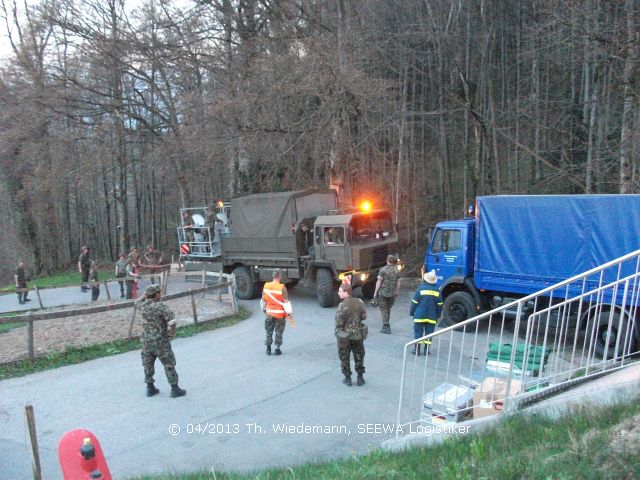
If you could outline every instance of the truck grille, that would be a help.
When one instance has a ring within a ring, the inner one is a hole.
[[[372,255],[372,264],[374,265],[378,265],[385,264],[388,253],[388,246],[383,246],[377,248],[373,250]]]

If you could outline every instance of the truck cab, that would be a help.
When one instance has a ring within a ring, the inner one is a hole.
[[[386,264],[387,255],[399,253],[399,245],[397,235],[394,230],[390,214],[387,210],[375,210],[371,212],[359,212],[325,215],[317,217],[314,223],[314,262],[316,266],[321,266],[324,262],[335,267],[334,277],[341,279],[347,275],[351,275],[351,283],[353,287],[362,286],[364,296],[372,297],[379,268]]]
[[[432,238],[425,255],[425,271],[435,270],[437,279],[437,287],[446,289],[452,283],[461,284],[465,279],[473,274],[474,242],[474,234],[475,226],[473,218],[464,220],[444,222],[439,223],[433,233]]]
[[[444,317],[447,324],[454,324],[474,316],[480,311],[483,301],[474,284],[475,231],[476,225],[474,218],[467,218],[462,220],[441,222],[437,224],[426,251],[424,265],[425,271],[435,270],[437,281],[437,285],[444,299]]]

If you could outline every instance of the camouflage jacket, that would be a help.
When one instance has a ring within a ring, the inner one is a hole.
[[[161,263],[163,255],[159,250],[154,250],[151,252],[145,252],[144,257],[144,259],[147,265],[158,265]]]
[[[396,288],[399,275],[398,269],[396,265],[387,265],[380,269],[378,276],[379,279],[382,279],[382,283],[378,291],[378,295],[384,297],[396,297]]]
[[[364,325],[364,321],[367,315],[363,301],[356,298],[350,297],[343,300],[338,307],[335,317],[335,335],[340,339],[363,340],[363,336],[362,332]]]
[[[17,278],[17,282],[21,284],[23,284],[27,282],[27,275],[25,270],[24,267],[18,267],[15,272],[15,277]]]
[[[137,306],[141,311],[143,332],[141,337],[143,342],[157,342],[164,341],[169,339],[167,326],[168,322],[175,318],[174,314],[167,305],[150,299],[145,299]]]
[[[91,271],[89,272],[89,276],[88,278],[90,282],[96,282],[100,279],[98,279],[98,274],[97,270],[95,271]],[[94,286],[98,286],[96,285],[91,285]]]
[[[81,253],[79,257],[78,261],[83,269],[89,269],[91,264],[91,262],[90,253]]]

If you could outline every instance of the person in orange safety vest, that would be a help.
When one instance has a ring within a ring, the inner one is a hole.
[[[287,317],[290,313],[288,299],[288,293],[285,285],[281,283],[282,273],[280,269],[273,270],[273,281],[265,283],[262,295],[262,301],[263,309],[266,314],[265,324],[266,338],[266,354],[271,356],[271,344],[275,343],[275,355],[281,355],[282,353],[280,348],[282,344],[284,331]],[[275,329],[275,342],[273,340],[273,333]]]

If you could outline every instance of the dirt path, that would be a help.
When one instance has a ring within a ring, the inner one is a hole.
[[[53,351],[60,351],[67,347],[78,347],[107,342],[113,340],[126,338],[133,312],[132,308],[123,309],[84,316],[78,316],[65,319],[45,320],[34,322],[34,351],[36,356],[41,356]],[[27,330],[25,326],[0,334],[0,363],[4,363],[27,358]],[[230,301],[221,302],[214,301],[211,297],[199,298],[196,303],[199,321],[204,321],[233,313]],[[178,321],[178,325],[193,323],[191,300],[189,296],[165,302],[174,312]],[[133,328],[133,335],[138,336],[141,332],[140,317],[138,313]],[[94,303],[90,306],[115,304],[119,302],[105,300]],[[54,311],[77,309],[77,305],[70,307],[47,310]]]

